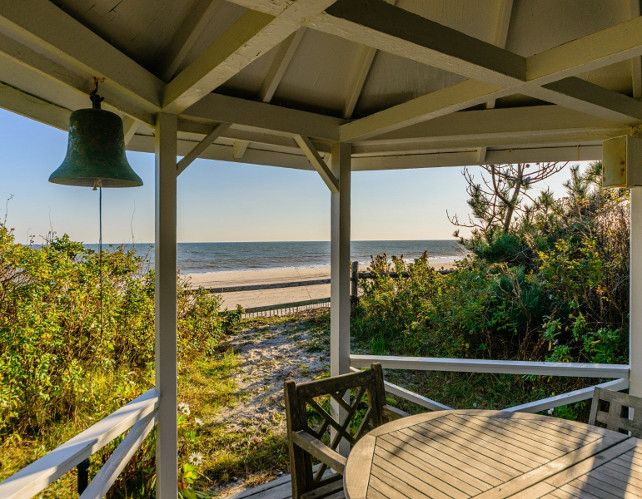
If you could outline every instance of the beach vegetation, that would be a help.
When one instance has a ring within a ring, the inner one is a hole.
[[[11,229],[1,222],[0,230],[0,480],[6,477],[127,403],[153,386],[154,370],[154,273],[141,257],[123,247],[112,248],[101,255],[66,236],[49,235],[41,245],[16,243]],[[219,298],[200,290],[192,293],[179,278],[177,282],[178,340],[179,364],[189,364],[202,355],[216,351],[222,336],[238,329],[242,311],[221,312]],[[153,469],[153,433],[133,461],[130,473],[122,476],[120,485],[137,480],[140,491],[153,488],[153,475],[142,471]],[[195,472],[188,455],[199,451],[194,444],[197,435],[194,422],[183,408],[179,429],[185,441],[181,448],[181,477],[187,491]],[[105,461],[117,441],[92,457],[92,467]],[[71,473],[50,489],[55,496],[57,487],[67,491],[73,478]]]
[[[374,272],[407,271],[408,278],[394,279],[385,274],[363,282],[360,303],[352,321],[352,332],[357,348],[373,353],[438,357],[626,364],[628,356],[629,220],[627,191],[622,189],[600,189],[601,163],[595,163],[583,170],[576,166],[571,167],[571,177],[565,185],[566,195],[557,199],[547,190],[535,197],[523,196],[515,208],[509,225],[504,215],[485,220],[485,212],[474,213],[476,228],[468,239],[461,240],[471,253],[458,264],[455,272],[443,274],[430,268],[426,254],[410,263],[394,256],[390,262],[385,254],[373,258],[370,270]],[[482,375],[431,373],[431,378],[438,380],[430,389],[438,391],[433,398],[441,401],[444,390],[459,390],[463,406],[500,407],[517,404],[501,394],[527,393],[532,400],[583,386],[584,380],[532,376]],[[471,203],[478,203],[480,196],[476,190],[471,197]],[[568,409],[556,409],[558,413],[577,414]],[[475,398],[481,391],[483,399]]]

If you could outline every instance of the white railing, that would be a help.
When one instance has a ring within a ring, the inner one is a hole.
[[[39,459],[0,483],[0,499],[19,499],[33,497],[67,472],[130,428],[129,432],[82,495],[81,499],[102,497],[107,491],[154,425],[159,399],[159,395],[155,388],[145,393]]]
[[[463,359],[362,355],[350,355],[350,362],[352,369],[369,367],[374,362],[380,363],[383,368],[392,369],[505,374],[603,378],[618,378],[607,382],[547,398],[504,409],[511,412],[527,412],[534,413],[592,398],[595,386],[618,391],[628,389],[630,365],[547,362],[511,361],[472,359]],[[431,410],[446,410],[451,408],[440,403],[393,384],[385,382],[386,392],[393,394]]]

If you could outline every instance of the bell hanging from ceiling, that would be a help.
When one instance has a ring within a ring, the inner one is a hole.
[[[67,154],[62,163],[49,177],[50,182],[58,184],[91,187],[133,187],[140,186],[144,183],[128,163],[125,152],[122,120],[117,114],[100,109],[100,102],[104,99],[96,94],[98,81],[90,95],[94,107],[74,111],[70,116]]]

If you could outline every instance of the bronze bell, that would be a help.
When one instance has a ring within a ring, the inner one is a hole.
[[[92,187],[100,186],[105,187],[133,187],[140,186],[144,183],[128,163],[125,153],[122,119],[112,112],[101,110],[94,99],[94,108],[81,109],[73,112],[70,117],[67,155],[62,163],[49,177],[49,181],[57,184]]]

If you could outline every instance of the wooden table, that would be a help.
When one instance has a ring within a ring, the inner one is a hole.
[[[601,498],[642,497],[642,441],[619,433],[588,425],[540,415],[494,411],[457,410],[427,413],[401,419],[379,427],[360,440],[349,455],[344,476],[346,496],[353,499],[362,498],[434,497],[438,498],[483,497],[597,497]]]

